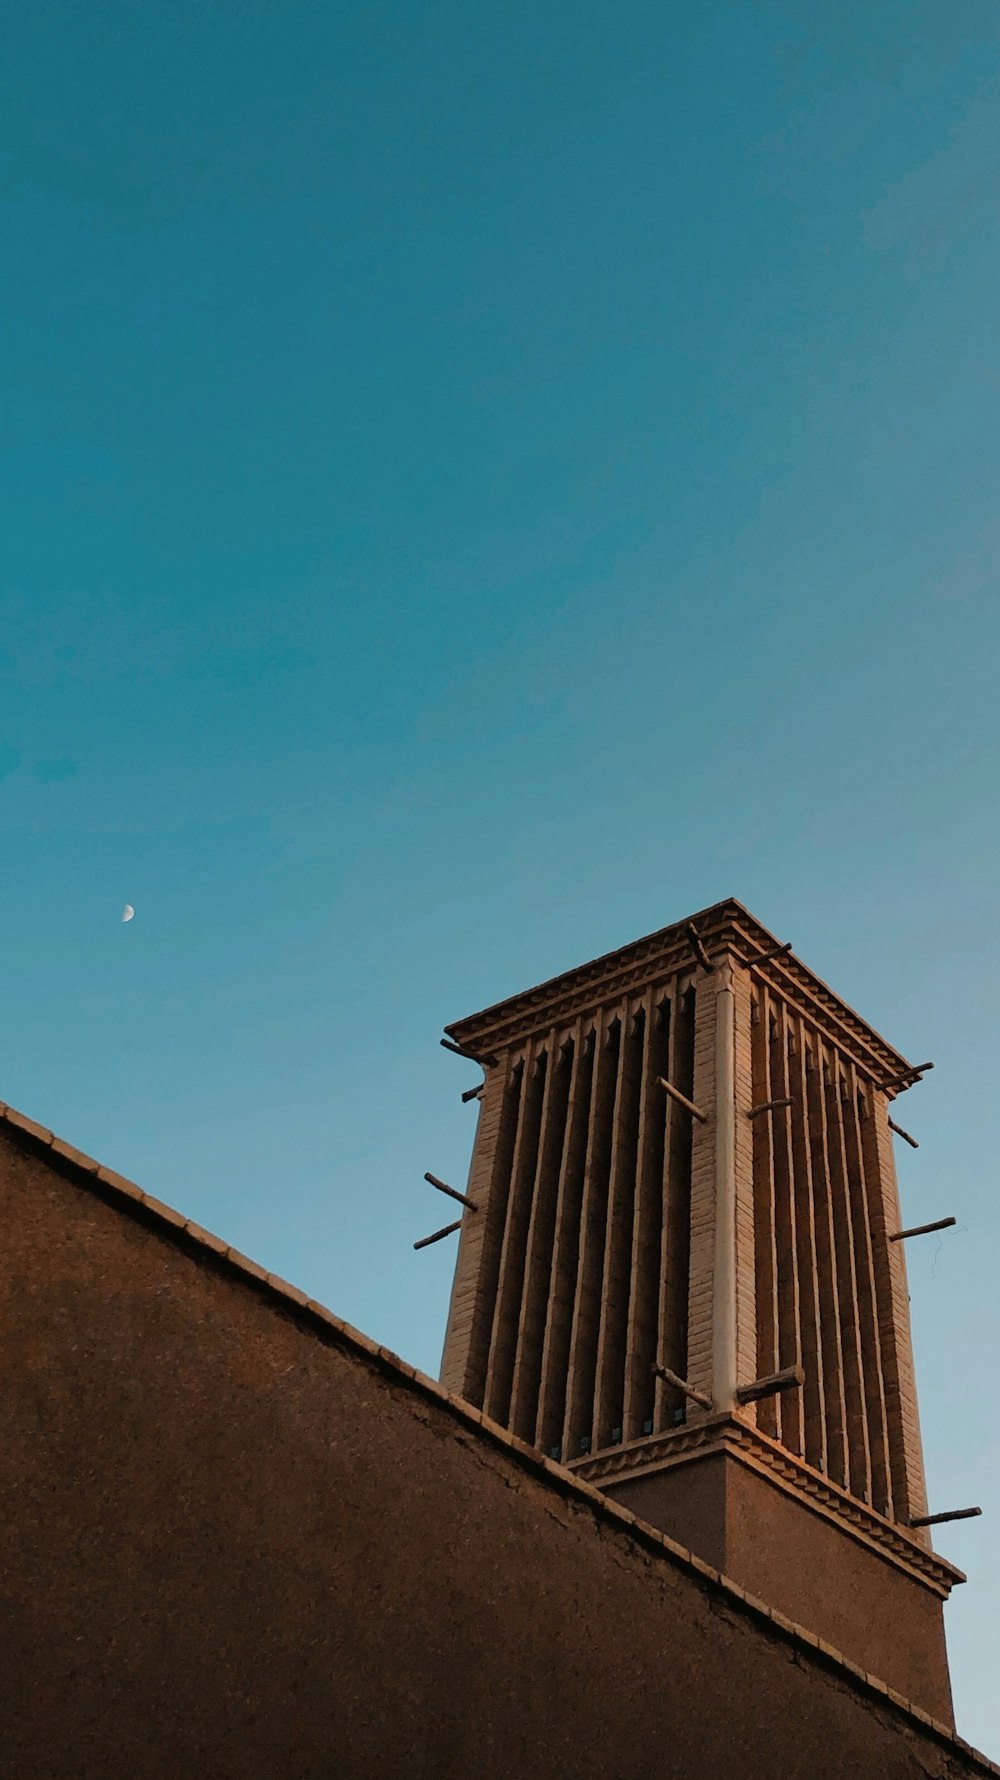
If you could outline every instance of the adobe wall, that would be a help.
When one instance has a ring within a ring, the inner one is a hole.
[[[277,1299],[269,1289],[158,1227],[140,1206],[122,1210],[0,1131],[0,1377],[4,1430],[0,1448],[0,1773],[15,1780],[176,1780],[180,1774],[231,1780],[552,1780],[651,1780],[943,1776],[998,1772],[767,1619],[601,1501],[485,1430],[361,1341]]]
[[[694,1551],[749,1592],[808,1629],[948,1726],[954,1725],[941,1599],[926,1585],[749,1466],[731,1455],[715,1454],[636,1477],[609,1479],[604,1486],[612,1498]]]

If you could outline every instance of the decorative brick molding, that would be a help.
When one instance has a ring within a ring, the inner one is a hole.
[[[473,1051],[496,1052],[506,1050],[533,1034],[572,1020],[581,1012],[641,990],[684,969],[693,954],[685,923],[678,923],[446,1027],[454,1041]],[[793,954],[787,954],[764,965],[767,978],[783,997],[844,1051],[867,1079],[876,1082],[907,1073],[908,1061]],[[778,944],[775,936],[735,899],[728,899],[692,917],[708,953],[725,945],[730,946],[745,960]]]
[[[952,1587],[967,1580],[962,1571],[923,1546],[907,1530],[892,1523],[809,1466],[737,1414],[712,1417],[666,1433],[569,1462],[566,1468],[598,1489],[626,1479],[642,1477],[717,1454],[725,1454],[751,1467],[859,1540],[925,1583],[942,1599],[947,1599]]]

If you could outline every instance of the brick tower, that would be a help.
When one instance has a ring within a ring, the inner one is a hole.
[[[947,1724],[953,1723],[942,1605],[962,1573],[933,1552],[927,1529],[910,1524],[927,1513],[904,1260],[888,1113],[890,1099],[920,1073],[732,899],[448,1027],[453,1043],[484,1066],[481,1102],[443,1357],[441,1382]]]

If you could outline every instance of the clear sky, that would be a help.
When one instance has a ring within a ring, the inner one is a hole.
[[[423,1170],[462,1182],[476,1113],[458,1098],[479,1073],[437,1047],[442,1024],[728,895],[737,896],[910,1057],[938,1067],[899,1104],[922,1146],[898,1158],[908,1221],[957,1214],[959,1230],[907,1245],[931,1508],[983,1505],[983,1518],[938,1530],[936,1547],[970,1574],[947,1611],[959,1730],[999,1756],[1000,1443],[994,1406],[1000,1344],[997,1061],[1000,580],[1000,44],[994,0],[505,0],[505,4],[31,0],[8,13],[0,81],[2,151],[0,776],[3,1059],[0,1093],[436,1375],[454,1259],[452,1242],[415,1254],[411,1242],[449,1217]]]

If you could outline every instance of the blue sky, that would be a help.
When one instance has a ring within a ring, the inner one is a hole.
[[[938,1066],[899,1106],[922,1145],[898,1158],[908,1221],[955,1213],[959,1230],[909,1244],[912,1309],[932,1507],[984,1505],[983,1518],[938,1530],[936,1546],[970,1574],[947,1611],[959,1730],[997,1755],[998,1431],[983,1411],[997,1347],[998,660],[1000,656],[1000,46],[989,0],[813,1],[508,0],[508,4],[83,4],[38,0],[9,17],[0,83],[1,280],[0,879],[6,1033],[0,1094],[300,1285],[431,1374],[437,1372],[455,1250],[410,1246],[445,1216],[422,1171],[462,1180],[475,1116],[458,1098],[478,1073],[437,1048],[442,1024],[730,894],[740,898],[911,1058]]]

